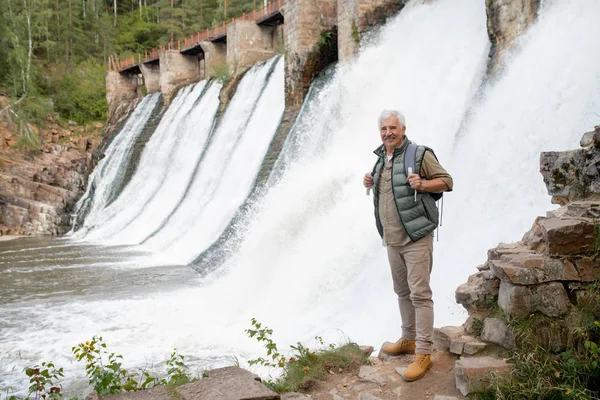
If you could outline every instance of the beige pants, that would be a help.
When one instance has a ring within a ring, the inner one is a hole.
[[[431,354],[433,335],[433,307],[432,292],[430,286],[430,277],[432,266],[433,235],[429,235],[424,239],[401,246],[386,246],[393,279],[394,290],[397,295],[402,323],[402,338],[410,340],[416,340],[416,354]]]

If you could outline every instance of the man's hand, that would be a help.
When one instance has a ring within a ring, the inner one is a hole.
[[[422,179],[418,174],[410,174],[408,177],[408,182],[413,189],[419,191],[426,192],[437,193],[449,190],[447,184],[440,178],[435,178],[431,180]]]
[[[423,181],[418,174],[413,174],[408,175],[408,182],[413,189],[415,190],[422,191],[424,190],[423,185]]]
[[[373,178],[370,173],[366,173],[363,179],[363,185],[367,188],[369,188],[373,186],[374,182],[373,183]]]

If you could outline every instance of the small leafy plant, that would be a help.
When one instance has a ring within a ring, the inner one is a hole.
[[[169,358],[166,362],[167,370],[167,375],[159,383],[163,385],[176,386],[182,385],[188,383],[192,380],[188,373],[189,368],[184,362],[184,356],[177,354],[177,349],[174,349]]]
[[[103,341],[102,337],[94,336],[91,341],[87,341],[72,348],[72,351],[77,361],[85,361],[86,376],[96,392],[101,396],[117,394],[123,391],[135,391],[139,389],[138,383],[122,366],[121,361],[123,357],[114,353],[109,353],[106,349],[106,345]]]
[[[37,400],[48,399],[57,400],[62,399],[62,385],[55,385],[55,381],[64,376],[63,372],[63,368],[56,369],[55,365],[51,362],[43,362],[40,366],[36,366],[25,369],[25,374],[30,377],[29,398],[33,395],[33,399]]]
[[[253,329],[246,329],[245,331],[250,338],[255,338],[259,342],[264,342],[264,346],[267,350],[267,359],[261,357],[251,360],[248,362],[250,366],[256,365],[260,365],[268,367],[277,367],[282,368],[285,366],[286,358],[278,351],[277,344],[273,341],[271,337],[273,330],[265,326],[264,326],[254,318],[252,317],[251,322]]]

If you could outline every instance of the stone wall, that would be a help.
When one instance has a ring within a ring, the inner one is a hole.
[[[139,88],[141,83],[138,74],[127,74],[114,71],[109,71],[106,75],[106,99],[109,107],[108,114],[108,119],[111,119],[121,105],[126,104],[136,99],[139,95]]]
[[[507,50],[511,48],[517,38],[523,34],[536,20],[540,4],[540,0],[487,0],[486,5],[488,34],[492,45],[490,52],[491,59],[490,64],[492,71],[498,68],[501,62],[503,53]]]
[[[147,93],[154,93],[160,91],[160,65],[157,63],[141,63],[140,66],[141,72],[144,79],[144,83]]]
[[[506,244],[502,243],[489,251],[487,261],[456,290],[456,301],[467,309],[469,316],[465,326],[468,333],[479,335],[481,340],[507,348],[516,347],[515,334],[507,322],[540,315],[554,319],[545,336],[537,338],[539,344],[551,351],[557,352],[566,349],[572,339],[570,321],[574,320],[573,309],[585,296],[587,286],[600,278],[600,202],[594,195],[580,196],[578,201],[567,202],[562,207],[536,219],[531,229],[516,243]],[[579,172],[573,175],[586,175],[586,170],[596,170],[588,185],[597,188],[600,183],[600,135],[596,129],[590,141],[584,143],[588,146],[578,152],[588,155],[574,164],[571,157],[579,151],[542,153],[541,160],[543,177],[553,174],[546,169],[549,154],[553,160],[576,167]],[[555,192],[553,181],[545,179],[550,193]],[[561,190],[571,182],[571,189],[578,181],[562,181]]]
[[[337,8],[338,30],[338,46],[339,60],[344,61],[353,58],[358,52],[361,37],[372,27],[385,22],[389,18],[397,14],[404,6],[406,0],[338,0]]]
[[[166,50],[160,54],[160,87],[163,95],[164,103],[168,106],[176,93],[181,87],[198,82],[201,78],[200,73],[199,60],[197,55],[185,55],[176,50]]]
[[[253,65],[258,62],[264,61],[272,57],[276,54],[275,43],[275,28],[271,27],[258,25],[253,21],[242,21],[233,22],[227,25],[227,65],[229,73],[233,75],[239,74],[244,72]]]
[[[337,60],[337,0],[287,0],[285,8],[284,42],[286,51],[285,68],[286,105],[297,108],[301,105],[313,79],[329,62]],[[328,48],[332,48],[335,40],[335,55]]]
[[[568,195],[573,187],[581,184],[580,177],[586,175],[585,184],[590,188],[600,186],[600,128],[586,133],[581,142],[583,149],[558,153],[541,153],[541,171],[550,194],[559,193],[564,205],[535,220],[531,229],[516,243],[502,243],[488,251],[487,261],[456,290],[456,301],[468,311],[469,317],[462,327],[444,327],[436,330],[434,340],[439,350],[447,350],[462,357],[455,365],[456,385],[464,395],[485,390],[490,383],[489,372],[508,375],[513,367],[501,359],[506,349],[519,351],[523,345],[517,326],[526,326],[536,344],[550,353],[558,353],[573,347],[575,336],[572,332],[581,325],[579,306],[589,307],[595,285],[600,278],[600,202],[590,190],[574,201],[562,192],[566,187]],[[561,188],[555,188],[555,179],[547,179],[555,168],[572,171],[569,179],[560,178]]]
[[[214,43],[207,41],[201,42],[200,44],[204,52],[204,60],[203,64],[204,68],[204,74],[202,74],[204,79],[215,77],[218,75],[219,68],[226,68],[227,58],[227,45],[224,43]]]

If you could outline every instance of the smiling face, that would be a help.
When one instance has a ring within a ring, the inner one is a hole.
[[[386,150],[389,155],[393,154],[394,149],[398,147],[403,143],[405,135],[406,127],[401,125],[398,119],[395,115],[389,117],[381,120],[380,127],[380,132],[382,141]]]

